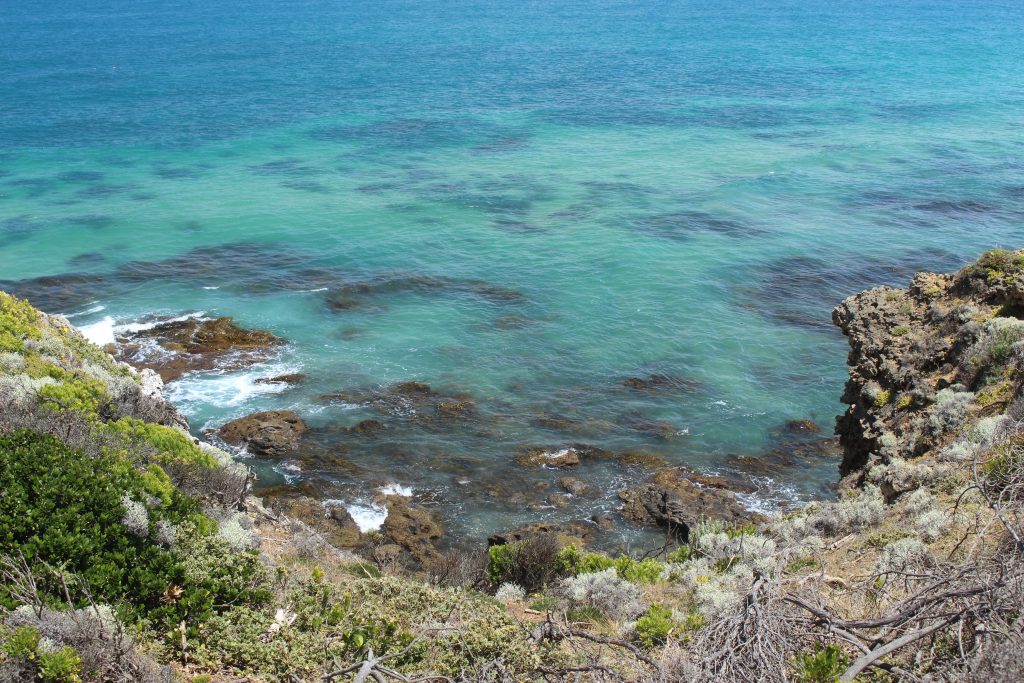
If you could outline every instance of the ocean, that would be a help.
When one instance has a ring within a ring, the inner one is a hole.
[[[652,455],[706,472],[725,472],[741,457],[762,458],[778,447],[785,422],[810,418],[830,434],[846,372],[846,342],[830,322],[831,307],[864,287],[905,283],[916,270],[955,270],[986,248],[1024,246],[1024,2],[759,0],[677,1],[273,0],[66,2],[2,4],[0,36],[0,285],[83,327],[98,342],[137,322],[200,312],[273,332],[290,342],[272,362],[245,371],[193,374],[167,386],[198,434],[254,410],[295,409],[313,426],[318,456],[258,465],[263,485],[309,482],[322,498],[342,501],[369,529],[383,514],[375,491],[403,492],[437,509],[454,536],[477,539],[517,524],[615,511],[617,491],[648,474],[613,459],[586,462],[571,473],[596,484],[600,494],[555,508],[544,501],[563,472],[515,463],[524,448],[566,449],[571,443]],[[758,474],[749,504],[769,511],[832,495],[836,458],[810,458]],[[329,397],[415,380],[476,406],[474,414],[449,421]],[[343,429],[372,417],[387,428],[369,439]],[[255,379],[292,372],[309,376],[300,386],[258,383]],[[632,389],[624,380],[666,377],[654,390]]]

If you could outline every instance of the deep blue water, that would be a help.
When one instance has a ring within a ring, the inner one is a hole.
[[[845,374],[845,342],[828,320],[837,301],[869,285],[904,282],[915,269],[953,270],[989,246],[1021,246],[1024,229],[1024,4],[1013,2],[738,1],[700,2],[342,2],[261,0],[175,3],[136,1],[0,3],[0,281],[47,309],[71,314],[97,338],[142,317],[202,310],[273,331],[292,342],[277,362],[248,372],[192,376],[169,387],[200,430],[256,409],[293,407],[324,431],[317,443],[355,465],[342,470],[312,456],[263,473],[268,484],[287,473],[314,481],[325,497],[370,506],[372,488],[394,481],[434,503],[456,531],[479,534],[538,517],[586,517],[594,509],[613,509],[617,487],[644,475],[607,461],[580,468],[605,494],[560,510],[528,511],[560,474],[522,469],[511,460],[523,445],[593,444],[614,450],[639,450],[715,472],[729,466],[729,455],[759,455],[778,444],[777,428],[788,419],[813,418],[829,432]],[[318,398],[323,394],[414,379],[477,401],[478,419],[439,424]],[[806,500],[827,494],[836,463],[814,459],[762,480],[764,500]],[[685,377],[688,390],[638,392],[622,388],[622,379],[654,373]],[[333,311],[326,303],[332,289],[352,283],[373,285],[354,310]],[[257,377],[300,368],[314,379],[293,391],[253,383]],[[369,416],[387,422],[385,435],[360,441],[337,431]],[[53,288],[30,278],[72,274]]]

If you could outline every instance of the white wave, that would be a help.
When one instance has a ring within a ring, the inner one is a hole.
[[[342,507],[348,511],[362,533],[379,530],[388,516],[386,506],[374,504],[350,503],[335,499],[323,500],[323,506],[328,510],[333,507]]]
[[[221,288],[218,286],[204,286],[203,289],[206,290],[217,290]]]
[[[392,482],[379,489],[382,494],[387,495],[396,495],[404,497],[411,497],[414,491],[412,487],[404,486],[400,484]]]
[[[272,374],[286,374],[298,371],[293,367],[270,370],[266,365],[258,365],[245,371],[235,372],[190,374],[166,386],[165,392],[170,400],[178,404],[188,413],[193,406],[236,406],[242,404],[255,397],[281,393],[290,389],[289,385],[282,383],[261,383],[256,381]]]
[[[91,324],[78,327],[78,329],[87,340],[101,347],[106,345],[115,343],[115,321],[111,316],[107,316],[100,320]]]
[[[291,484],[298,480],[302,472],[300,465],[292,461],[288,461],[278,465],[273,468],[275,472],[282,475],[287,483]]]
[[[99,312],[105,310],[105,306],[101,305],[96,305],[86,310],[73,313],[65,314],[64,317],[69,319],[91,314]]]

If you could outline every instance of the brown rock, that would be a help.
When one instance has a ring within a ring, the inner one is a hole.
[[[430,512],[401,496],[389,495],[386,499],[388,513],[381,530],[384,535],[410,553],[413,558],[421,562],[436,558],[440,553],[433,543],[444,534],[443,528]]]
[[[446,399],[442,399],[435,404],[435,411],[438,416],[446,418],[460,418],[471,417],[476,414],[476,406],[473,401],[469,400]]]
[[[272,358],[275,349],[287,342],[266,331],[241,329],[229,316],[215,319],[190,318],[161,323],[149,329],[141,330],[119,338],[118,358],[139,368],[155,369],[166,383],[179,378],[185,373],[215,369],[238,370]]]
[[[531,448],[525,453],[515,458],[516,462],[524,466],[533,467],[564,468],[578,465],[580,461],[580,456],[578,451],[571,447],[561,448],[562,449]]]
[[[563,508],[569,505],[570,499],[566,494],[558,493],[553,493],[548,496],[547,500],[548,504],[557,508]]]
[[[265,378],[257,378],[254,383],[261,384],[288,384],[293,385],[300,384],[306,381],[307,377],[304,373],[291,373],[273,377]]]
[[[690,525],[704,518],[713,518],[736,523],[759,520],[761,516],[743,508],[737,500],[734,492],[725,488],[726,481],[715,477],[703,477],[683,468],[672,468],[657,472],[648,484],[620,492],[619,497],[623,502],[622,514],[626,518],[639,523],[665,527],[685,542],[689,539]],[[704,483],[693,479],[703,479]]]
[[[370,435],[379,433],[385,429],[385,425],[378,420],[372,419],[368,419],[359,422],[348,430],[351,433],[362,435]]]
[[[800,420],[791,420],[786,422],[783,429],[784,433],[796,435],[817,434],[821,431],[817,424],[813,421],[808,419],[802,419]]]
[[[278,458],[287,456],[296,450],[302,435],[306,430],[306,426],[302,418],[292,411],[270,411],[256,413],[234,420],[222,426],[218,431],[219,437],[229,444],[245,446],[255,454]]]
[[[567,477],[569,476],[560,478],[558,483],[563,489],[572,494],[577,496],[584,495],[590,491],[590,486],[585,482],[575,477]]]
[[[493,535],[487,538],[489,546],[513,543],[529,539],[533,539],[543,535],[549,535],[554,537],[560,545],[576,545],[580,547],[586,546],[594,539],[594,524],[578,521],[556,523],[542,522],[534,523],[509,531]]]

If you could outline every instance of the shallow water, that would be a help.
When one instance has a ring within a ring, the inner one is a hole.
[[[327,497],[372,510],[372,490],[395,483],[438,505],[456,531],[477,536],[540,516],[577,517],[613,507],[615,489],[643,475],[609,462],[583,465],[579,473],[602,483],[606,496],[540,512],[526,509],[560,473],[526,470],[512,462],[521,447],[587,443],[615,450],[640,450],[713,471],[731,454],[758,454],[772,447],[785,420],[811,418],[830,431],[845,373],[845,343],[828,318],[840,299],[869,285],[904,283],[912,271],[954,269],[987,247],[1021,245],[1024,223],[1024,5],[1010,2],[609,2],[226,2],[100,2],[10,6],[0,16],[0,251],[2,284],[71,319],[102,341],[114,326],[203,310],[271,331],[292,342],[277,361],[249,372],[188,377],[169,388],[198,431],[258,409],[294,408],[317,427],[315,454],[262,472],[266,483],[307,478]],[[320,396],[415,379],[477,403],[477,418],[442,421],[386,413]],[[762,482],[761,503],[828,496],[836,462],[810,461]],[[687,378],[686,389],[646,392],[624,388],[622,380],[653,373]],[[356,438],[340,430],[370,416],[386,422],[382,435]],[[311,375],[299,388],[254,383],[257,378],[296,371]]]

